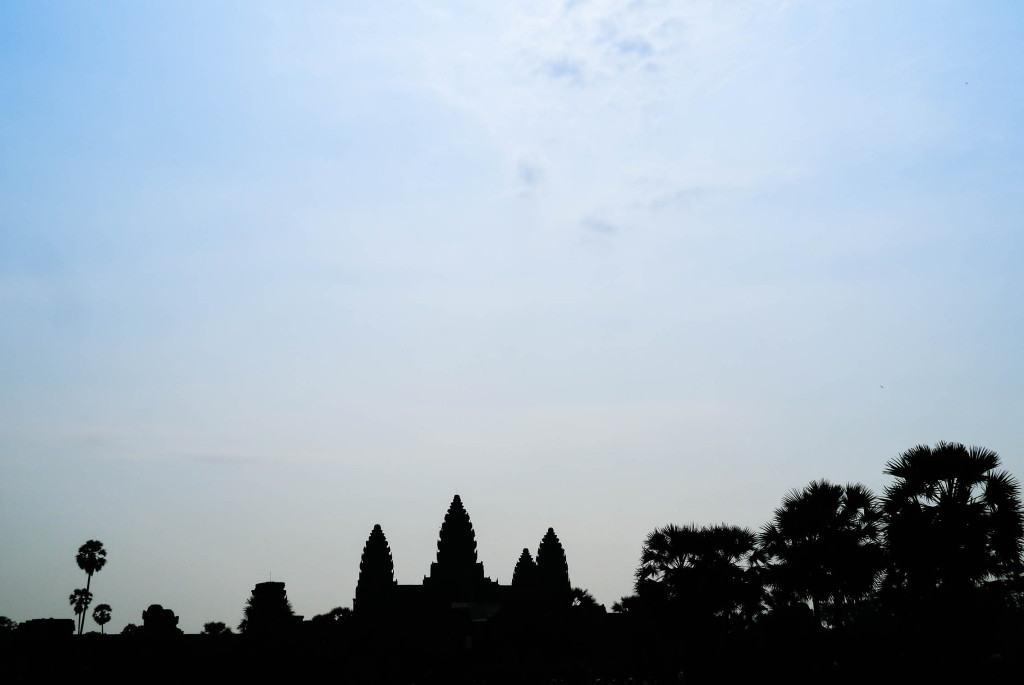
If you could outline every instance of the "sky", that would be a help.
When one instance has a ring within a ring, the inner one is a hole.
[[[629,592],[645,535],[666,523],[764,525],[787,491],[819,478],[885,488],[885,462],[913,446],[947,440],[992,448],[1012,474],[1024,478],[1024,269],[1024,6],[1010,2],[524,0],[515,2],[14,2],[0,3],[0,616],[72,618],[67,596],[86,581],[73,556],[88,538],[104,542],[109,563],[91,582],[96,603],[109,603],[115,633],[155,602],[173,610],[188,633],[213,620],[235,625],[256,582],[283,580],[296,612],[307,617],[352,604],[362,546],[376,522],[385,529],[400,583],[419,583],[435,559],[437,533],[453,494],[460,494],[473,522],[486,574],[507,584],[519,554],[553,526],[566,551],[572,581],[608,606]]]

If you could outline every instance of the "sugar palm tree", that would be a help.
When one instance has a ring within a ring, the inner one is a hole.
[[[106,557],[107,553],[101,542],[97,540],[87,540],[79,549],[76,555],[76,562],[79,568],[86,572],[87,578],[86,593],[90,588],[92,575],[96,572],[100,571],[106,563]],[[84,627],[84,622],[85,616],[83,612],[79,619],[78,632],[80,635]]]
[[[69,603],[73,608],[80,626],[87,610],[92,600],[92,593],[85,589],[80,588],[73,591],[69,597]],[[81,634],[81,626],[78,633]]]
[[[111,609],[110,605],[104,603],[96,606],[91,614],[94,620],[101,628],[101,634],[105,633],[104,628],[105,624],[109,622],[111,618]]]
[[[682,612],[695,617],[725,619],[728,623],[747,619],[760,609],[761,586],[750,566],[751,557],[755,550],[756,536],[749,529],[726,525],[698,527],[691,525],[681,526],[670,525],[656,529],[648,535],[643,547],[640,565],[636,573],[636,592],[644,604],[656,610],[659,605],[673,613]]]
[[[999,470],[1000,460],[995,452],[982,447],[940,442],[933,448],[920,444],[887,462],[885,473],[896,478],[886,489],[883,501],[886,546],[890,563],[885,585],[890,589],[902,589],[922,598],[934,592],[962,593],[987,581],[1010,579],[1021,572],[1024,529],[1019,483],[1007,471]]]
[[[572,589],[572,602],[571,606],[574,613],[585,616],[593,616],[607,613],[604,605],[598,603],[592,593],[583,588],[576,587]]]
[[[759,539],[768,579],[778,600],[785,604],[787,599],[810,603],[814,617],[820,624],[824,606],[840,607],[847,601],[865,596],[871,592],[882,565],[880,538],[881,510],[874,495],[865,486],[858,484],[839,485],[821,480],[812,482],[803,489],[789,492],[775,511],[773,519],[762,528]]]

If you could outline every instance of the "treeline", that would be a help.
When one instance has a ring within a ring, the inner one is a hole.
[[[1019,486],[990,449],[941,442],[934,447],[919,445],[888,461],[883,472],[893,480],[878,497],[862,484],[838,485],[822,479],[786,494],[770,521],[757,531],[731,525],[668,525],[651,531],[644,543],[633,592],[612,608],[628,616],[651,644],[679,657],[675,665],[709,673],[725,662],[739,663],[756,654],[762,668],[810,668],[833,673],[873,671],[876,680],[885,673],[926,674],[942,680],[952,672],[998,669],[1009,660],[1019,661],[1024,635],[1024,579],[1021,550],[1024,532]]]

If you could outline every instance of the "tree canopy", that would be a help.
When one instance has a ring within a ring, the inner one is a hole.
[[[820,621],[822,608],[865,596],[871,592],[882,565],[880,534],[881,511],[874,495],[861,484],[838,485],[819,479],[800,490],[790,491],[776,510],[772,520],[763,527],[759,537],[760,551],[768,571],[766,579],[773,589],[775,602],[810,602],[815,617]]]
[[[889,565],[886,584],[889,589],[903,589],[920,596],[930,595],[933,591],[959,593],[987,581],[1008,578],[1021,572],[1024,529],[1019,484],[1008,472],[999,469],[1000,459],[996,453],[983,447],[967,447],[959,443],[940,442],[933,449],[923,444],[907,450],[888,462],[884,472],[896,480],[885,489],[883,504]]]

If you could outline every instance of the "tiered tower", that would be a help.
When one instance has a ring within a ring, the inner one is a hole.
[[[423,582],[450,602],[468,601],[478,596],[481,589],[487,582],[484,573],[483,564],[477,560],[477,545],[472,524],[459,495],[455,495],[442,524],[437,545],[437,561],[431,564],[429,576]]]
[[[562,546],[553,529],[550,527],[542,539],[538,549],[536,562],[537,572],[537,587],[541,601],[547,606],[554,608],[562,608],[570,606],[572,599],[572,588],[569,578],[567,560]]]
[[[353,606],[355,614],[365,615],[371,613],[380,613],[390,607],[393,599],[396,582],[394,578],[394,564],[389,546],[381,526],[377,523],[372,530],[364,547],[360,564],[360,569]]]

